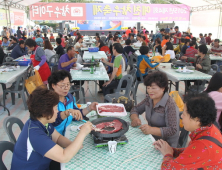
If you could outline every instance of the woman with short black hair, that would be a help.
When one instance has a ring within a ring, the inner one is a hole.
[[[171,58],[170,62],[173,62],[171,61],[175,59],[175,54],[172,43],[171,42],[167,42],[163,48],[162,46],[162,55],[164,56],[168,54],[170,55],[170,60]]]
[[[36,42],[32,39],[30,38],[26,40],[25,44],[28,48],[30,52],[31,50],[32,56],[31,54],[30,58],[34,67],[34,69],[38,70],[39,73],[44,84],[47,84],[48,77],[50,76],[51,72],[49,67],[46,61],[47,60],[45,54],[44,50],[36,44]]]
[[[161,72],[154,72],[147,75],[144,81],[144,85],[147,86],[147,90],[148,94],[146,98],[140,103],[132,109],[130,113],[131,125],[134,127],[140,126],[141,131],[146,135],[152,134],[155,139],[163,139],[167,141],[171,147],[177,147],[179,136],[179,110],[176,104],[173,99],[169,96],[168,91],[168,79],[165,73]],[[141,126],[141,122],[138,116],[144,113],[145,112],[146,119],[148,123]]]
[[[92,128],[92,123],[88,122],[83,125],[79,133],[76,137],[74,141],[71,141],[57,132],[51,124],[56,121],[57,117],[57,105],[59,101],[59,96],[55,91],[49,90],[45,87],[39,87],[31,93],[29,97],[28,102],[28,108],[30,113],[30,117],[25,124],[19,136],[14,148],[12,161],[11,166],[11,170],[34,170],[32,169],[41,170],[60,170],[60,163],[65,163],[71,160],[77,153],[82,147],[83,142],[86,136],[91,132]]]
[[[213,124],[216,119],[216,110],[214,101],[205,93],[194,95],[189,95],[185,97],[185,102],[183,114],[181,115],[184,129],[190,132],[190,136],[191,140],[187,148],[173,148],[169,146],[167,142],[160,140],[154,142],[154,147],[162,153],[164,157],[162,162],[161,169],[220,169],[222,166],[221,156],[222,150],[222,137],[221,133],[217,127]]]
[[[58,110],[57,115],[58,115],[56,121],[52,124],[55,128],[60,134],[65,135],[65,131],[67,126],[74,120],[82,120],[90,111],[95,110],[96,110],[96,106],[97,104],[98,103],[94,102],[86,108],[84,109],[79,109],[77,106],[75,97],[73,97],[73,95],[69,93],[69,91],[71,87],[71,82],[72,78],[70,73],[69,72],[64,70],[59,70],[61,71],[53,72],[51,75],[48,80],[49,85],[49,89],[55,91],[59,96],[59,101],[57,107]]]

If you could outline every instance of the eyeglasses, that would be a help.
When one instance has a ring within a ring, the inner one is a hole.
[[[56,84],[62,89],[65,89],[67,87],[68,89],[71,85],[72,84],[60,85]]]

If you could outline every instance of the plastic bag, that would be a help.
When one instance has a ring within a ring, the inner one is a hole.
[[[166,54],[165,56],[155,56],[151,58],[151,61],[158,62],[156,63],[160,62],[161,59],[164,59],[163,63],[164,62],[168,62],[170,59],[170,54]]]
[[[39,86],[43,85],[43,83],[40,75],[38,71],[36,69],[35,71],[35,75],[32,76],[25,80],[25,86],[29,94],[30,94]]]
[[[77,62],[75,63],[80,63],[81,65],[82,61],[83,63],[81,55],[78,54],[77,57]]]
[[[178,91],[172,91],[172,93],[171,91],[169,95],[174,99],[174,100],[179,109],[180,112],[182,112],[184,108],[184,103],[179,94]]]

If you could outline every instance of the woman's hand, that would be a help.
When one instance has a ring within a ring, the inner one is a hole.
[[[88,121],[88,122],[83,125],[80,130],[80,133],[85,133],[83,134],[87,135],[91,132],[93,128],[92,123]]]
[[[97,110],[96,105],[98,105],[98,103],[97,102],[93,102],[93,103],[90,104],[92,105],[89,105],[90,110],[92,110],[96,111]]]
[[[140,126],[141,124],[141,120],[138,118],[134,118],[133,120],[132,118],[131,125],[133,127]]]
[[[171,146],[169,146],[169,144],[165,141],[161,139],[159,140],[154,142],[153,144],[155,148],[161,152],[164,157],[166,154],[170,154],[173,155],[173,151],[174,152]]]
[[[74,119],[75,118],[77,120],[83,120],[83,118],[81,112],[79,110],[69,109],[69,113],[71,113]]]
[[[147,135],[150,134],[151,134],[151,129],[152,127],[147,124],[145,124],[140,127],[140,128],[143,133]]]

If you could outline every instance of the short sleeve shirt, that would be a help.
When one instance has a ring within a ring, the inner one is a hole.
[[[71,60],[68,55],[69,54],[65,54],[61,56],[59,60],[59,62],[58,69],[61,70],[65,70],[69,72],[70,72],[70,70],[73,66],[75,63],[76,62],[73,62],[69,65],[63,68],[62,69],[61,63],[67,62]]]
[[[56,143],[52,141],[52,133],[54,132],[54,128],[51,124],[47,124],[45,127],[40,121],[36,120],[29,119],[24,126],[20,135],[15,145],[13,155],[11,167],[11,170],[15,170],[19,169],[26,170],[47,170],[51,161],[52,160],[44,156],[46,153],[56,145]]]
[[[122,77],[122,69],[123,65],[122,56],[121,54],[119,55],[117,55],[114,60],[114,67],[117,68],[118,68],[118,70],[116,74],[116,79],[121,79]]]

